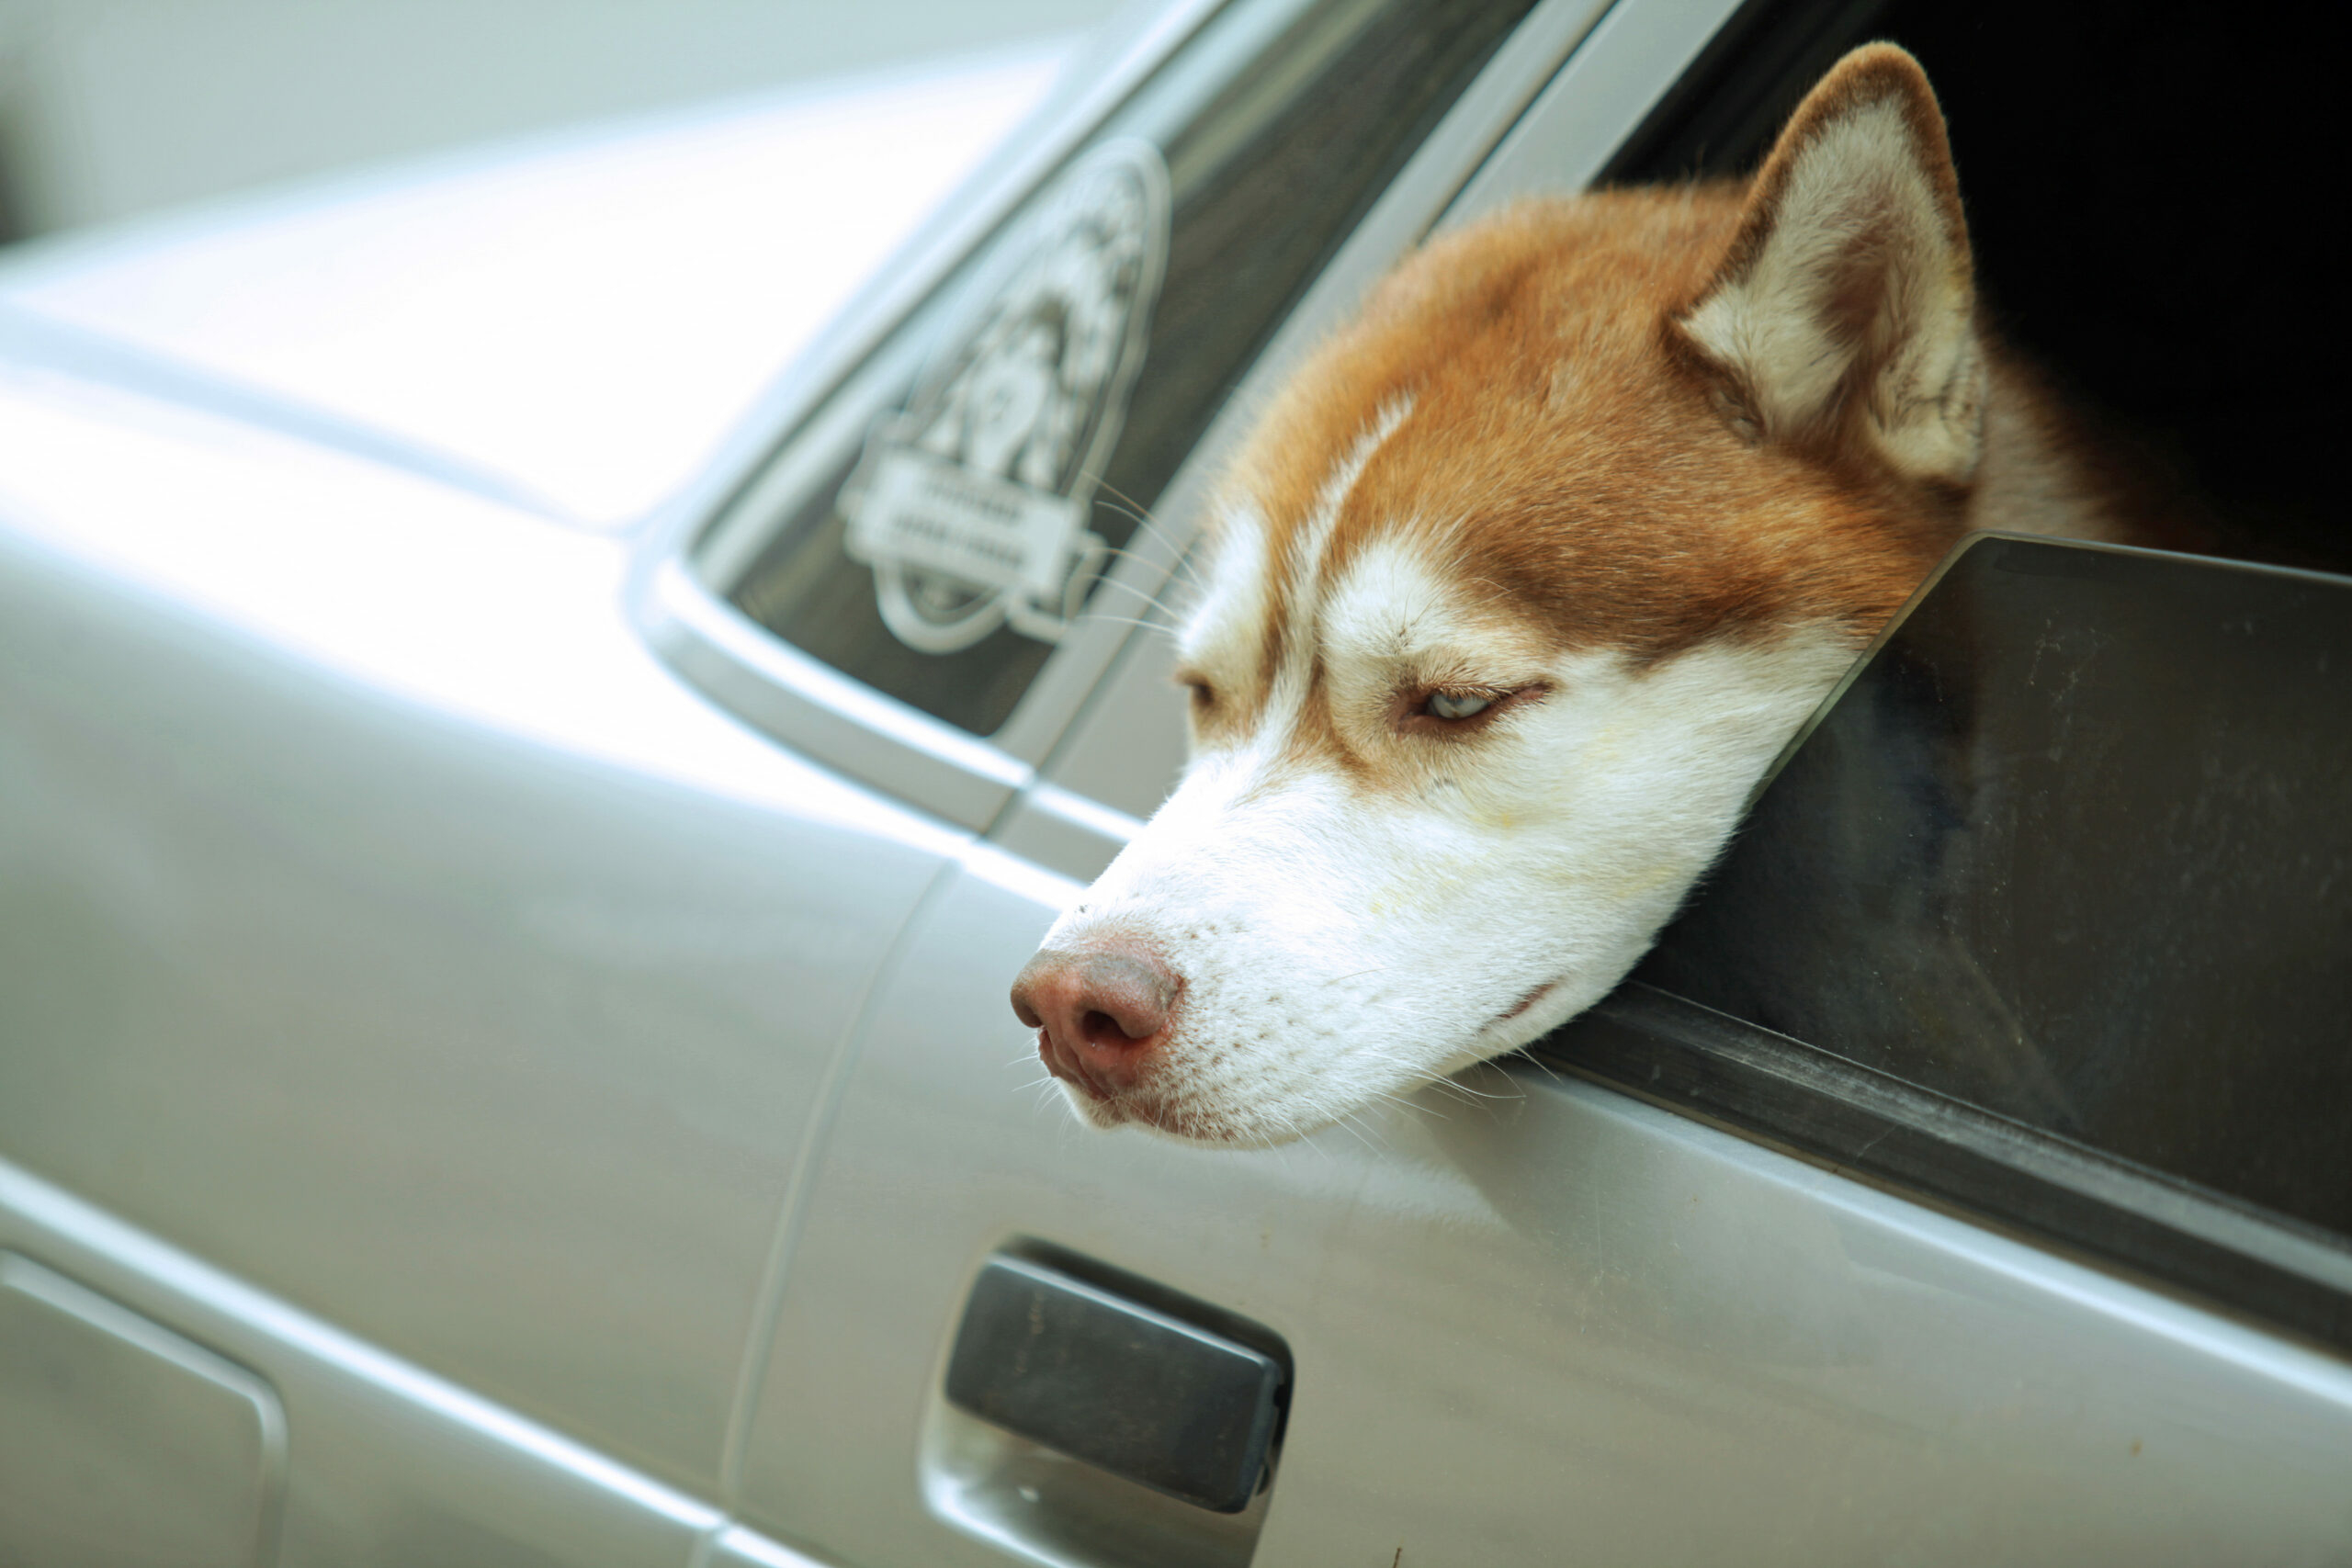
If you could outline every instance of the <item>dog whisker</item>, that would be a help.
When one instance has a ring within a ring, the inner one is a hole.
[[[1166,622],[1112,615],[1090,610],[1086,612],[1083,618],[1112,625],[1124,625],[1154,631],[1166,635],[1172,635],[1172,629]]]
[[[1526,1097],[1524,1089],[1514,1085],[1507,1091],[1491,1091],[1480,1089],[1462,1082],[1457,1078],[1443,1079],[1464,1094],[1478,1100],[1500,1101],[1523,1100]]]
[[[1132,496],[1112,484],[1102,475],[1091,472],[1082,476],[1092,480],[1100,491],[1108,493],[1120,505],[1113,509],[1121,511],[1182,558],[1182,554],[1172,536],[1150,514],[1150,511]]]
[[[1385,1090],[1373,1089],[1368,1092],[1373,1100],[1387,1103],[1411,1114],[1429,1116],[1438,1120],[1448,1120],[1443,1113],[1411,1097]]]
[[[1133,594],[1152,609],[1166,616],[1172,623],[1182,618],[1182,613],[1139,585],[1106,576],[1098,579],[1097,589],[1114,589]],[[1125,555],[1123,550],[1113,554]]]
[[[1385,1152],[1385,1144],[1374,1139],[1360,1122],[1360,1112],[1350,1111],[1340,1114],[1333,1124],[1351,1134],[1371,1153],[1377,1155]]]
[[[1505,1060],[1533,1067],[1555,1083],[1566,1084],[1568,1079],[1531,1051],[1523,1049]]]

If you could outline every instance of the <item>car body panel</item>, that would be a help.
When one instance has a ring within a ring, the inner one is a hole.
[[[20,1255],[0,1250],[0,1517],[12,1520],[15,1554],[33,1562],[84,1560],[234,1565],[267,1557],[274,1545],[285,1479],[285,1422],[274,1393],[252,1373]]]
[[[387,1346],[678,1480],[713,1477],[734,1378],[806,1111],[874,968],[956,837],[751,739],[678,683],[636,639],[619,604],[619,547],[383,471],[163,411],[136,436],[129,420],[78,424],[53,399],[0,409],[13,531],[0,583],[0,921],[9,932],[0,1145],[30,1169]],[[536,596],[549,610],[519,624],[513,607]]]
[[[82,1288],[175,1327],[210,1353],[262,1377],[284,1411],[289,1476],[278,1517],[277,1562],[356,1565],[464,1562],[492,1568],[540,1568],[554,1561],[593,1568],[675,1568],[720,1521],[717,1510],[243,1281],[11,1163],[0,1160],[0,1246],[40,1259]]]
[[[286,1412],[281,1563],[676,1564],[1320,1562],[2341,1562],[2352,1548],[2352,1371],[2341,1358],[1590,1081],[1489,1067],[1292,1148],[1232,1155],[1081,1130],[1058,1103],[1003,992],[1042,931],[1150,811],[1181,759],[1181,705],[1158,634],[1106,623],[1077,633],[1004,733],[932,748],[965,794],[892,777],[893,699],[743,642],[726,712],[695,683],[695,650],[766,635],[699,581],[689,549],[725,499],[1021,195],[1217,7],[1200,0],[1138,19],[1054,120],[996,156],[840,318],[817,320],[865,264],[845,247],[784,299],[754,260],[805,250],[774,210],[730,212],[730,193],[839,130],[791,106],[747,141],[712,118],[639,153],[624,143],[392,183],[368,201],[213,219],[11,270],[0,301],[0,1244],[251,1373]],[[966,1289],[992,1253],[1050,1245],[1261,1322],[1287,1343],[1297,1379],[1272,1483],[1231,1527],[1183,1532],[1165,1499],[1009,1483],[1004,1445],[940,1392]],[[1170,527],[1126,580],[1156,596],[1250,408],[1407,245],[1533,188],[1588,179],[1736,7],[1728,0],[1545,0],[1332,255],[1160,502]],[[473,223],[534,171],[550,180],[537,266],[560,268],[677,174],[684,225],[532,302],[529,268],[480,271]],[[581,354],[590,303],[673,288],[628,272],[732,233],[777,248],[712,259],[685,343],[650,331],[619,360]],[[415,246],[344,281],[311,276],[275,317],[254,289],[366,237]],[[1043,81],[1001,61],[965,101],[978,129]],[[787,734],[752,710],[787,677],[825,722]],[[869,209],[869,244],[975,142]],[[908,127],[908,82],[837,108]],[[446,405],[432,394],[480,347],[482,384]]]

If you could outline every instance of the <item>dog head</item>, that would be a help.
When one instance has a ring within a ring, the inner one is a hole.
[[[1227,489],[1203,592],[1180,637],[1193,756],[1176,793],[1046,939],[1012,993],[1046,1063],[1085,1117],[1226,1145],[1277,1143],[1535,1038],[1615,987],[1721,850],[1761,772],[1957,533],[1979,453],[1986,370],[1974,329],[1969,255],[1939,115],[1914,61],[1877,45],[1849,55],[1810,96],[1749,185],[1613,192],[1521,209],[1426,246],[1294,380],[1250,442]]]

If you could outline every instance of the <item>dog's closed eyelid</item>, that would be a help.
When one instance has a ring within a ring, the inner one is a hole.
[[[1401,733],[1418,732],[1461,739],[1484,729],[1498,715],[1545,695],[1550,689],[1548,683],[1538,682],[1518,686],[1462,684],[1442,686],[1407,687],[1398,692],[1395,708],[1395,728]]]

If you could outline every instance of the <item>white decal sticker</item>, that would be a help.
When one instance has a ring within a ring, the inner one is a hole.
[[[1109,547],[1087,527],[1092,498],[1124,421],[1164,267],[1169,202],[1167,174],[1153,146],[1123,139],[1094,148],[1062,175],[1014,233],[960,330],[950,333],[905,405],[876,425],[840,501],[848,555],[873,569],[880,615],[901,642],[931,653],[967,649],[1001,626],[1049,643],[1064,636]]]

